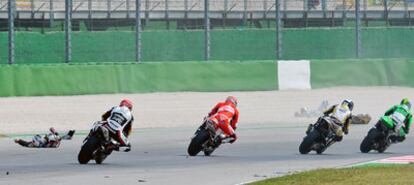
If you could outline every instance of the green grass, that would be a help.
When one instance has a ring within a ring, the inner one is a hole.
[[[250,185],[332,185],[330,184],[340,185],[410,185],[414,184],[414,165],[387,165],[358,167],[354,168],[332,169],[324,169],[314,170],[306,172],[298,173],[277,178],[274,178],[256,182]]]

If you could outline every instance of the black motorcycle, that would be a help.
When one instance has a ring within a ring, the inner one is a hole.
[[[113,150],[119,150],[119,146],[114,142],[111,139],[109,135],[109,130],[101,124],[98,122],[94,124],[94,125],[87,137],[84,139],[83,144],[80,151],[78,155],[78,160],[80,164],[86,164],[91,160],[95,160],[96,164],[101,164],[106,158],[106,157],[110,155]]]
[[[336,135],[332,127],[333,124],[336,124],[332,117],[326,116],[321,116],[315,124],[310,124],[306,132],[307,135],[304,137],[302,142],[299,147],[299,150],[301,154],[307,154],[312,150],[316,151],[317,154],[321,154],[330,146],[336,142]]]
[[[360,147],[360,151],[363,153],[367,153],[372,150],[375,150],[379,152],[379,153],[383,153],[390,145],[394,143],[401,142],[399,139],[398,134],[399,133],[402,126],[402,124],[396,124],[391,120],[392,121],[384,122],[386,121],[381,121],[377,122],[375,126],[369,130],[368,134],[367,135],[363,140],[361,143]]]
[[[226,136],[220,128],[216,128],[213,122],[205,118],[202,125],[198,128],[191,140],[190,144],[187,151],[190,156],[196,156],[200,151],[204,151],[205,156],[210,156],[214,151],[216,149],[222,144],[231,142],[234,139]]]

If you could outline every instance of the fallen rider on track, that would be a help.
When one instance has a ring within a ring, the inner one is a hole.
[[[52,127],[49,129],[50,133],[44,135],[43,138],[40,134],[33,136],[33,137],[31,141],[27,141],[20,139],[15,139],[14,142],[22,146],[32,148],[58,148],[60,145],[61,140],[71,140],[75,132],[75,130],[71,130],[66,134],[62,136],[60,136],[58,132]]]
[[[299,111],[294,113],[294,116],[297,117],[309,117],[307,118],[314,117],[318,117],[323,115],[323,112],[329,108],[329,104],[327,100],[323,100],[317,109],[313,109],[306,107],[301,107]],[[368,124],[371,120],[371,116],[368,114],[359,114],[355,115],[352,115],[352,119],[351,124]]]

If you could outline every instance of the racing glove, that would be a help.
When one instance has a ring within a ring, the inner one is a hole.
[[[236,131],[237,127],[235,126],[231,126],[234,131]]]

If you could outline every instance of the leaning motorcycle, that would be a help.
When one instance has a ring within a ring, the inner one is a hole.
[[[360,147],[360,151],[363,153],[367,153],[372,150],[375,150],[379,152],[379,153],[383,153],[391,144],[399,142],[398,141],[398,136],[403,133],[402,126],[404,125],[403,121],[398,121],[404,119],[398,119],[397,117],[393,116],[383,116],[381,120],[377,122],[375,126],[369,130],[368,134],[367,135],[363,140],[361,143]]]
[[[205,118],[202,125],[199,127],[192,138],[187,151],[190,156],[196,156],[200,151],[204,151],[205,156],[210,156],[214,151],[216,149],[222,144],[232,142],[233,138],[226,136],[221,129],[216,127],[214,122]]]
[[[118,147],[116,143],[112,141],[112,140],[109,135],[109,130],[101,124],[98,122],[93,125],[93,127],[87,137],[84,139],[83,144],[80,151],[78,155],[78,160],[80,164],[86,164],[91,160],[95,160],[96,164],[101,164],[112,151],[113,150]]]
[[[336,135],[332,124],[336,124],[332,117],[328,116],[321,116],[315,124],[310,124],[306,132],[307,135],[304,137],[299,147],[299,150],[301,154],[307,154],[312,150],[316,151],[317,154],[321,154],[330,146],[336,142],[335,137],[336,139]]]

